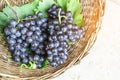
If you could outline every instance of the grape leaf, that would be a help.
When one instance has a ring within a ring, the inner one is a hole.
[[[39,2],[39,0],[35,0],[34,2],[27,4],[21,6],[20,8],[22,13],[25,13],[22,15],[22,19],[23,18],[26,16],[34,14],[34,10],[37,6]]]
[[[7,6],[7,8],[6,6],[3,10],[3,13],[7,15],[8,18],[13,19],[17,19],[17,18],[12,10]]]
[[[50,8],[53,3],[54,5],[55,1],[53,0],[43,0],[39,1],[39,6],[37,8],[36,13],[40,12],[39,11],[43,12],[43,17],[47,17],[47,12],[46,12],[48,8]]]
[[[39,0],[35,0],[31,3],[25,4],[19,7],[15,6],[17,7],[13,7],[13,8],[16,12],[18,15],[20,19],[22,19],[27,16],[29,15],[33,15],[34,13],[34,9],[37,7]]]
[[[42,64],[42,68],[44,68],[51,63],[47,60],[49,59],[46,59]]]
[[[73,23],[79,25],[79,27],[83,25],[82,23],[83,21],[83,14],[78,14],[80,15],[75,15],[75,17]]]
[[[79,14],[80,14],[82,10],[82,4],[78,1],[80,0],[69,0],[67,4],[67,11],[71,11],[73,15],[73,17],[76,13]],[[74,7],[73,5],[74,3]]]
[[[67,9],[67,2],[68,4],[69,0],[56,0],[57,5],[61,6],[63,9],[64,10],[66,11]]]
[[[7,7],[5,7],[2,12],[0,12],[0,27],[2,25],[3,26],[4,25],[4,26],[7,25],[8,22],[10,21],[10,19],[17,19],[17,17],[16,17],[15,13],[18,15],[18,17],[21,19],[24,18],[26,16],[34,14],[34,9],[38,6],[39,0],[34,0],[32,3],[24,4],[24,5],[18,7],[18,6],[14,6],[10,8],[10,7],[7,6]],[[13,9],[16,12],[14,13],[12,10]],[[11,8],[13,8],[11,9]]]
[[[5,26],[5,23],[8,22],[9,19],[4,13],[0,12],[0,24],[1,26]]]
[[[13,57],[9,57],[8,60],[10,62],[14,60]]]
[[[22,9],[20,7],[16,6],[15,7],[14,5],[13,10],[15,10],[15,12],[16,12],[18,17],[21,18],[23,18],[24,12],[22,12]],[[14,14],[13,13],[13,15],[14,15]]]
[[[23,63],[21,62],[17,62],[18,65],[21,65]]]
[[[72,45],[74,43],[72,41],[68,41],[67,43],[68,45]]]
[[[1,32],[0,33],[0,37],[5,40],[6,38],[6,37],[5,33]]]
[[[26,49],[28,53],[32,54],[32,50],[28,47]]]
[[[73,15],[74,21],[72,22],[78,26],[81,26],[81,23],[83,19],[83,16],[81,12],[82,12],[82,5],[79,0],[69,0],[69,2],[67,4],[67,11],[71,11]],[[73,5],[74,3],[74,7]]]
[[[74,19],[73,23],[80,27],[81,26],[82,26],[84,21],[83,20],[83,16],[81,12],[82,12],[82,5],[80,1],[78,0],[58,0],[56,1],[59,6],[63,6],[61,7],[66,11],[71,11]],[[74,6],[73,7],[73,5],[74,5]]]

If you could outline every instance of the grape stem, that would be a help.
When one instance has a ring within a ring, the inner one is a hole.
[[[13,9],[8,0],[5,0],[5,1],[10,9],[11,9],[17,18],[19,23],[20,19],[16,11]]]
[[[21,19],[21,21],[23,21],[26,20],[24,21],[29,20],[34,20],[34,18],[28,18],[26,19]]]
[[[36,63],[35,61],[29,61],[29,65],[31,66],[29,66],[25,64],[21,64],[20,68],[20,72],[22,72],[23,67],[30,69],[36,69],[36,65],[35,67]]]
[[[67,21],[68,17],[65,16],[61,16],[60,12],[61,14],[61,9],[60,7],[58,14],[59,23],[61,24],[62,22],[62,20],[60,19],[65,18]]]
[[[21,64],[20,68],[20,72],[22,72],[23,67],[28,68],[30,68],[25,64]]]
[[[59,22],[61,25],[61,17],[60,12],[61,14],[61,10],[60,8],[58,14]]]
[[[30,65],[29,69],[36,69],[36,62],[34,61],[30,61],[29,63]]]
[[[67,21],[68,17],[64,16],[61,16],[61,18],[65,18]]]

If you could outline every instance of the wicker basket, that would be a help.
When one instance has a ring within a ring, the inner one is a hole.
[[[105,1],[106,0],[81,0],[83,8],[83,13],[85,21],[85,35],[84,39],[80,40],[74,45],[72,47],[69,52],[70,54],[69,59],[62,65],[56,68],[55,68],[48,66],[47,68],[43,69],[39,69],[33,70],[23,69],[23,73],[20,73],[19,70],[19,66],[17,66],[14,62],[10,62],[9,63],[8,58],[10,54],[8,50],[5,46],[1,39],[0,40],[0,70],[1,80],[17,80],[21,79],[38,80],[42,80],[55,77],[59,75],[65,71],[73,65],[80,62],[80,61],[84,56],[88,54],[88,52],[93,45],[96,40],[97,34],[101,27],[102,16],[104,15]],[[19,5],[24,4],[28,2],[29,2],[34,0],[9,0],[12,5]],[[5,0],[0,0],[0,10],[2,10],[5,5]]]

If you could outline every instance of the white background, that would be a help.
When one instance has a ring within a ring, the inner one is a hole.
[[[110,1],[107,0],[106,7],[105,15],[104,18],[103,22],[103,26],[100,32],[99,33],[97,41],[91,50],[89,55],[83,59],[79,65],[74,66],[66,71],[65,73],[56,78],[52,79],[53,80],[120,80],[120,4],[120,0],[116,0]]]

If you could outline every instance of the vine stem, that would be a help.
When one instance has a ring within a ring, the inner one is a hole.
[[[29,62],[30,66],[29,69],[36,69],[37,68],[36,63],[35,61],[31,61]]]
[[[61,17],[60,12],[61,14],[61,10],[60,8],[58,14],[59,22],[61,25]]]
[[[60,12],[61,14],[61,9],[59,9],[58,16],[59,22],[61,25],[62,21],[61,19],[64,18],[67,20],[69,18],[65,16],[61,16]]]
[[[20,68],[20,72],[22,72],[23,67],[27,68],[28,69],[36,69],[37,68],[36,63],[35,61],[29,61],[29,64],[27,65],[25,64],[21,64]]]
[[[5,1],[10,9],[11,9],[17,18],[19,23],[20,19],[16,11],[13,9],[8,0],[5,0]]]
[[[24,67],[27,68],[29,67],[25,64],[21,64],[20,68],[20,72],[22,72],[22,68]]]
[[[34,20],[34,18],[29,18],[25,19],[21,19],[21,21],[32,20]]]
[[[65,18],[67,21],[68,17],[64,16],[61,16],[61,18]]]

